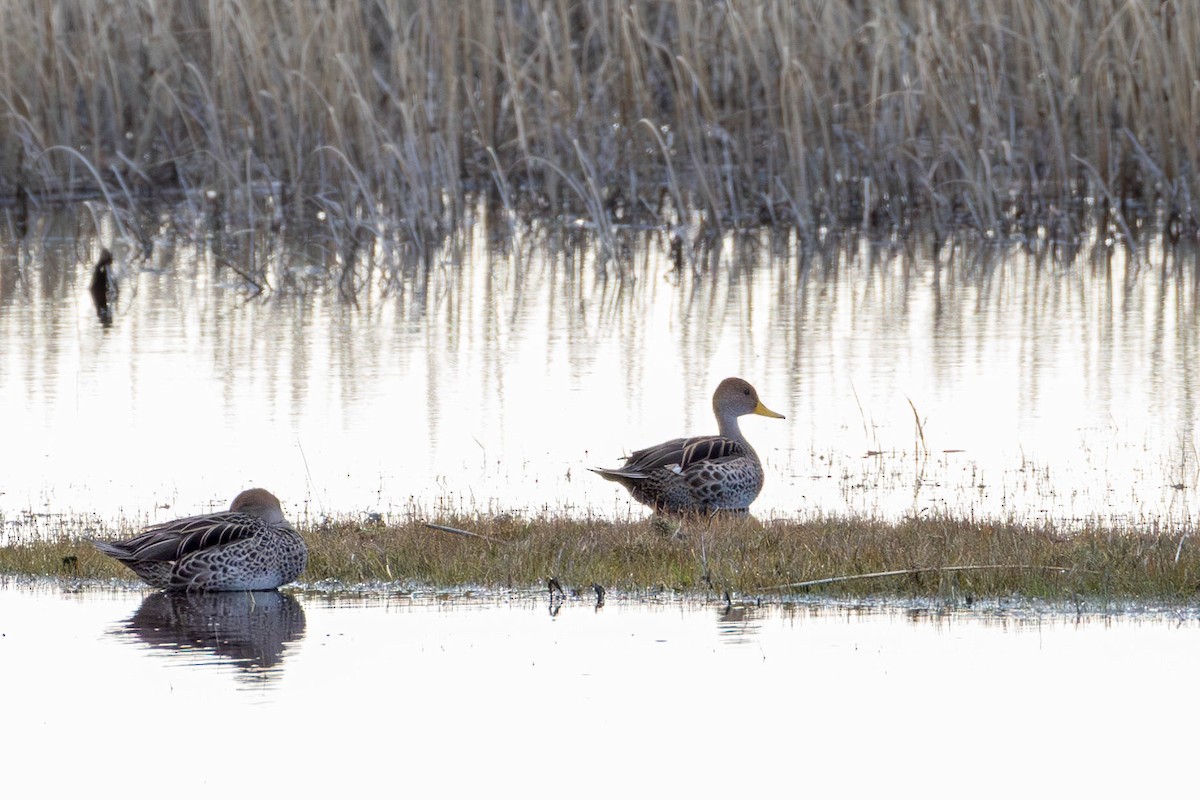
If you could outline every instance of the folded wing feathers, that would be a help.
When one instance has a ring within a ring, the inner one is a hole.
[[[684,451],[680,467],[685,470],[692,465],[704,461],[716,462],[743,455],[745,451],[740,444],[734,440],[719,436],[709,436],[690,439]]]
[[[619,473],[632,476],[638,473],[644,474],[659,468],[668,468],[679,473],[698,463],[706,461],[719,461],[744,455],[744,448],[734,440],[719,436],[702,436],[698,437],[674,439],[656,446],[633,452],[627,459]]]
[[[127,541],[118,543],[97,543],[101,551],[121,559],[131,561],[175,561],[191,553],[219,546],[254,535],[263,528],[262,521],[247,514],[231,512],[224,512],[216,514],[197,516],[165,523],[151,528]]]

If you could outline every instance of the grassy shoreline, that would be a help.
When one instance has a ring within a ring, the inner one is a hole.
[[[766,597],[805,594],[834,597],[892,596],[922,598],[986,599],[1017,595],[1030,599],[1063,600],[1098,598],[1117,600],[1160,600],[1190,604],[1200,602],[1200,542],[1183,531],[1135,532],[1090,526],[1067,534],[1033,524],[979,523],[947,518],[917,519],[893,523],[848,519],[824,519],[802,522],[725,519],[684,525],[681,531],[661,520],[615,521],[499,518],[437,519],[437,529],[417,520],[395,525],[339,521],[301,531],[310,547],[310,561],[301,583],[343,585],[412,583],[440,587],[526,588],[546,585],[551,577],[569,591],[590,592],[594,585],[621,592],[678,591]],[[130,579],[133,573],[95,551],[85,540],[65,537],[59,540],[14,544],[0,549],[0,573],[82,579]]]

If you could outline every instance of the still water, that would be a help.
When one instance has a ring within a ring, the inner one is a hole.
[[[552,614],[544,596],[338,596],[257,594],[211,598],[173,598],[125,590],[0,583],[1,757],[8,796],[107,794],[113,786],[129,797],[563,796],[567,797],[808,795],[841,796],[1165,796],[1194,790],[1192,722],[1200,713],[1194,666],[1200,659],[1200,620],[1168,611],[1107,614],[995,607],[982,610],[803,604],[739,609],[696,601],[571,600]]]
[[[343,266],[332,255],[256,240],[218,258],[210,241],[158,232],[147,255],[76,219],[46,218],[21,239],[7,238],[0,256],[0,404],[4,419],[0,504],[8,535],[52,535],[56,520],[83,515],[102,528],[223,508],[240,488],[260,484],[277,493],[294,521],[371,513],[387,516],[454,511],[642,515],[620,488],[585,471],[667,437],[713,431],[710,392],[727,375],[745,376],[786,420],[749,417],[742,426],[766,463],[768,480],[754,510],[761,518],[851,513],[892,519],[931,512],[1071,524],[1092,519],[1120,525],[1192,525],[1197,512],[1196,426],[1200,387],[1196,253],[1166,250],[1152,238],[1136,253],[1095,240],[1075,250],[875,244],[833,238],[813,246],[767,233],[727,237],[708,249],[686,249],[680,270],[659,234],[629,233],[615,257],[604,262],[586,236],[535,230],[503,238],[482,221],[420,267],[373,252],[351,300],[337,289]],[[101,324],[87,289],[100,246],[114,246],[119,290],[110,325]],[[257,294],[227,264],[264,270],[271,288]]]

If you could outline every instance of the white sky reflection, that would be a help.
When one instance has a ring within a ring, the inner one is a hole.
[[[645,513],[616,486],[586,472],[587,465],[613,465],[624,452],[674,436],[713,431],[710,393],[723,376],[745,376],[787,421],[747,418],[742,426],[767,465],[767,484],[753,510],[759,517],[854,514],[888,518],[941,511],[982,518],[1181,525],[1194,522],[1198,464],[1195,442],[1197,390],[1196,257],[1147,248],[1133,267],[1123,252],[1087,247],[1070,266],[1013,248],[943,248],[937,264],[924,244],[888,249],[844,243],[803,250],[795,241],[762,235],[727,239],[713,254],[690,257],[680,275],[655,237],[634,237],[626,252],[602,269],[593,252],[550,235],[530,236],[520,256],[493,253],[482,231],[474,231],[461,248],[441,253],[428,273],[406,270],[396,282],[374,281],[351,305],[324,288],[301,289],[314,264],[274,253],[273,292],[251,299],[235,277],[188,244],[159,245],[148,262],[117,253],[123,273],[114,325],[102,329],[86,292],[97,243],[50,236],[6,253],[0,275],[0,403],[5,415],[4,456],[0,461],[0,512],[24,531],[43,531],[40,514],[94,514],[97,524],[167,518],[226,505],[238,490],[256,483],[280,495],[292,519],[376,512],[391,515],[449,510],[618,515]]]
[[[1165,796],[1191,792],[1193,740],[1178,722],[1197,718],[1200,700],[1192,675],[1200,653],[1200,626],[1170,613],[1067,616],[1042,611],[921,613],[883,607],[770,607],[756,610],[730,633],[717,606],[700,603],[568,603],[552,619],[543,599],[519,596],[472,603],[388,597],[330,599],[302,595],[305,635],[288,643],[269,681],[248,680],[233,660],[185,642],[178,650],[149,645],[122,632],[144,601],[138,593],[0,586],[0,656],[7,688],[0,746],[6,757],[4,786],[13,796],[94,794],[119,789],[122,796],[184,798],[222,796],[470,796],[561,793],[576,797],[793,794],[904,796],[949,786],[988,798],[1021,795],[1031,786],[1047,796]]]

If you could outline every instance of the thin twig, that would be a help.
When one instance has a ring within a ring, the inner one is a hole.
[[[260,282],[238,267],[231,261],[227,258],[220,256],[216,256],[215,259],[221,266],[228,268],[252,286],[255,290],[254,295],[260,295],[264,290],[264,288],[270,288],[264,277]]]
[[[1036,570],[1043,570],[1061,572],[1069,572],[1076,571],[1089,574],[1099,574],[1090,570],[1075,570],[1069,567],[1019,564],[1017,565],[992,564],[988,565],[971,565],[940,567],[924,567],[824,578],[788,584],[761,587],[755,591],[770,591],[774,590],[803,588],[821,585],[826,585],[854,580],[898,576],[934,572],[958,572],[1009,569]]]
[[[428,522],[424,522],[425,526],[429,528],[445,532],[457,534],[470,537],[474,537],[498,544],[507,545],[512,543],[506,541],[485,535],[465,530],[443,525]]]
[[[914,415],[914,419],[918,435],[919,442],[924,455],[929,456],[929,450],[925,439],[922,421],[913,401],[906,394],[906,399]]]
[[[1129,250],[1129,256],[1136,267],[1138,263],[1136,242],[1120,209],[1119,199],[1113,196],[1098,170],[1088,161],[1073,154],[1072,158],[1084,166],[1092,175],[1107,199],[1115,219],[1122,232]],[[1135,147],[1138,142],[1134,141]]]

